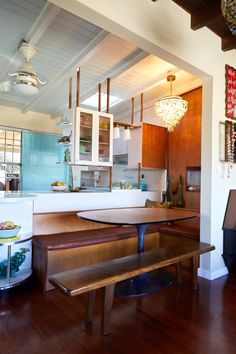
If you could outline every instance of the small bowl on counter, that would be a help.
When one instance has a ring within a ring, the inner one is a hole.
[[[8,238],[12,238],[18,235],[19,232],[21,228],[20,226],[16,226],[15,228],[9,229],[0,229],[0,239]]]
[[[67,185],[62,185],[64,186],[51,186],[53,191],[57,191],[61,192],[66,191],[67,187]]]

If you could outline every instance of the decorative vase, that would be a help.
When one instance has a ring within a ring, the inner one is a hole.
[[[171,189],[173,202],[173,206],[177,205],[176,204],[176,200],[175,200],[176,198],[175,197],[177,193],[178,189],[178,181],[176,178],[171,184]]]
[[[170,185],[170,177],[168,176],[167,175],[166,188],[165,201],[167,202],[171,201]]]
[[[185,203],[183,195],[183,180],[181,175],[180,174],[179,181],[179,191],[178,198],[176,204],[177,207],[184,207],[185,205]]]

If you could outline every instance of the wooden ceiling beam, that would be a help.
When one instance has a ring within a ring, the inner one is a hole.
[[[221,1],[219,0],[210,1],[204,0],[171,0],[181,7],[191,15],[191,27],[193,30],[197,30],[205,26],[207,27],[216,34],[222,39],[222,50],[225,51],[236,49],[236,40],[234,35],[230,33],[224,20],[221,11]]]
[[[236,36],[235,36],[230,33],[229,34],[229,35],[225,37],[222,38],[222,51],[228,51],[234,49],[236,49]]]
[[[205,26],[207,26],[218,17],[220,16],[222,17],[221,11],[220,4],[218,1],[217,3],[213,3],[210,7],[207,8],[202,6],[202,8],[196,12],[191,14],[191,29],[193,30],[197,30]]]

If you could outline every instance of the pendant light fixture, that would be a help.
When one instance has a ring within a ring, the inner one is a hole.
[[[165,127],[167,128],[169,132],[172,132],[173,130],[182,118],[186,112],[188,108],[188,103],[187,101],[182,99],[182,97],[178,96],[173,96],[172,93],[172,84],[175,79],[176,79],[175,75],[168,75],[167,77],[167,81],[170,82],[170,96],[165,97],[159,100],[155,103],[155,110],[158,118],[163,122]]]
[[[120,137],[120,132],[119,125],[115,123],[114,122],[113,135],[113,139],[119,139]]]
[[[130,126],[125,126],[123,134],[123,140],[126,141],[130,140],[131,139]]]

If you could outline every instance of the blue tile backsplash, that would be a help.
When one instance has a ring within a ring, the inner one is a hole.
[[[22,132],[22,174],[21,189],[24,191],[51,191],[51,183],[54,181],[65,181],[68,185],[68,179],[69,175],[68,171],[68,167],[62,164],[58,164],[59,161],[63,161],[64,150],[61,146],[57,144],[57,140],[60,138],[60,135],[31,132]]]

